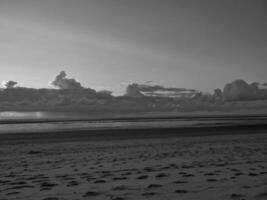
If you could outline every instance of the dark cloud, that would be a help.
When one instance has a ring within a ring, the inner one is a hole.
[[[255,98],[255,94],[254,87],[253,87],[243,80],[236,80],[232,82],[225,85],[223,92],[223,95],[226,100],[231,101],[248,100],[256,99]]]
[[[232,82],[225,85],[223,92],[223,96],[226,101],[243,101],[262,100],[267,99],[267,90],[265,89],[259,88],[260,83],[255,82],[251,84],[248,84],[246,81],[242,80],[236,80]]]
[[[140,97],[144,96],[141,92],[138,86],[138,84],[134,83],[129,85],[128,85],[126,89],[126,96],[133,97]]]
[[[55,79],[52,83],[53,86],[54,84],[54,86],[59,88],[60,89],[81,89],[83,88],[79,82],[72,78],[65,78],[67,77],[67,73],[66,75],[65,71],[61,71],[59,75],[57,75]]]
[[[213,96],[215,100],[215,101],[219,101],[222,100],[223,97],[223,93],[221,89],[218,88],[214,90],[214,92]]]
[[[18,82],[10,80],[11,81],[3,82],[2,85],[3,87],[8,89],[13,88],[18,84]]]

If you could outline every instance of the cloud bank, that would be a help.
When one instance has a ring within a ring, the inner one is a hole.
[[[225,85],[223,89],[215,89],[213,94],[208,94],[192,89],[166,87],[159,85],[132,83],[127,86],[125,95],[121,96],[112,96],[112,92],[107,90],[99,91],[89,88],[83,87],[80,82],[72,78],[68,78],[66,73],[62,70],[55,78],[51,84],[56,88],[54,89],[46,89],[48,88],[39,89],[20,87],[16,87],[17,81],[8,81],[3,84],[4,88],[0,89],[0,111],[76,111],[97,113],[148,112],[178,112],[201,111],[223,111],[246,110],[260,110],[267,109],[267,91],[266,84],[255,82],[250,84],[243,80],[236,80]]]

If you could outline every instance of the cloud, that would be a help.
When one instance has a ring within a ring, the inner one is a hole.
[[[142,96],[146,96],[165,97],[171,97],[175,98],[184,97],[192,97],[198,93],[200,93],[199,92],[193,89],[177,88],[166,87],[159,85],[151,85],[150,83],[142,84],[135,83],[128,85],[128,86],[126,90],[126,96],[138,97]]]
[[[126,95],[117,97],[112,96],[112,92],[107,90],[97,91],[93,89],[83,87],[77,80],[67,77],[66,73],[62,70],[56,77],[52,84],[61,89],[39,89],[20,87],[15,87],[18,82],[10,81],[4,83],[5,89],[0,89],[0,110],[46,111],[52,110],[55,111],[77,111],[96,113],[111,113],[151,112],[158,112],[209,111],[225,111],[263,109],[267,108],[267,88],[258,82],[254,82],[250,84],[243,80],[237,80],[225,85],[224,90],[216,89],[213,94],[203,93],[193,89],[166,87],[148,82],[144,84],[133,83],[128,85],[126,89]]]
[[[223,96],[226,101],[243,101],[262,100],[267,99],[267,90],[265,89],[259,88],[260,83],[255,82],[251,84],[248,84],[246,81],[242,80],[236,80],[232,82],[227,84],[226,84],[223,90]]]
[[[214,90],[214,92],[213,96],[215,100],[215,101],[219,101],[222,100],[223,94],[222,90],[218,88]]]
[[[52,85],[59,88],[60,89],[72,89],[70,90],[79,89],[83,89],[83,88],[79,82],[72,78],[65,78],[67,77],[67,73],[66,75],[65,71],[61,71],[56,77],[54,81],[53,80]]]
[[[144,96],[141,92],[138,86],[138,84],[134,83],[129,85],[128,85],[126,89],[126,96],[133,97],[140,97]]]
[[[2,84],[3,87],[7,89],[14,88],[18,83],[18,82],[10,80],[11,81],[4,81]]]

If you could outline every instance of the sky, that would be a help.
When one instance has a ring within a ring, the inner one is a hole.
[[[156,84],[173,87],[189,88],[211,93],[215,88],[222,88],[226,83],[238,79],[243,79],[249,82],[256,81],[266,83],[267,65],[267,1],[263,0],[194,0],[34,0],[0,0],[0,81],[15,80],[21,86],[38,88],[45,87],[53,87],[49,84],[61,70],[65,70],[69,76],[74,78],[81,82],[83,86],[100,90],[104,89],[113,91],[115,95],[124,93],[127,85],[134,82],[143,83],[150,81]]]

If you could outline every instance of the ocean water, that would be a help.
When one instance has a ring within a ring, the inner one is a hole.
[[[107,118],[101,117],[97,117],[87,114],[76,113],[44,112],[0,112],[0,134],[13,133],[35,133],[60,131],[81,130],[104,129],[126,129],[149,128],[169,128],[184,127],[217,126],[252,124],[267,124],[267,117],[262,115],[258,116],[228,116],[219,115],[213,116],[205,116],[201,115],[193,116],[178,116],[162,117],[150,115],[143,117],[138,116],[126,117],[111,117]]]

